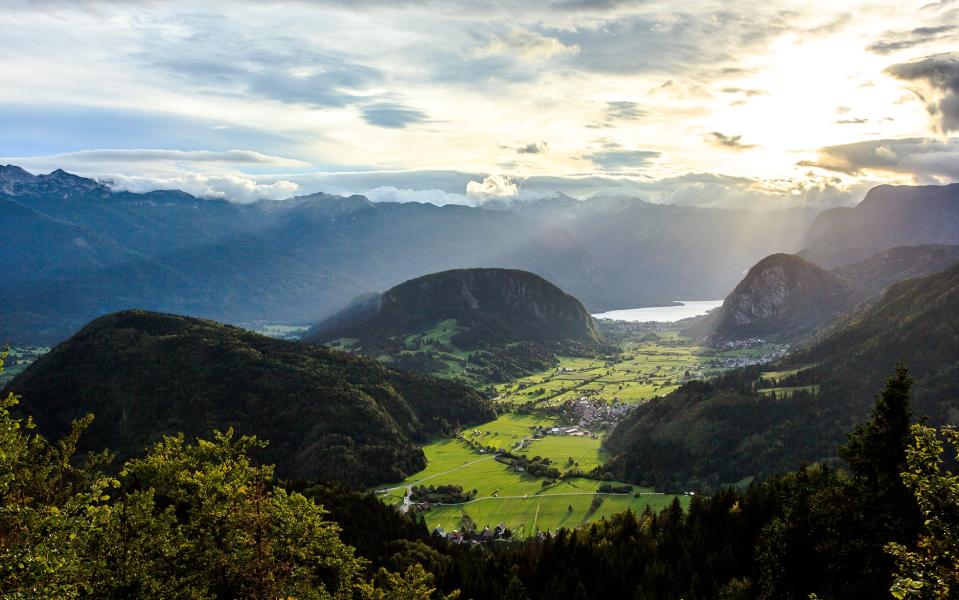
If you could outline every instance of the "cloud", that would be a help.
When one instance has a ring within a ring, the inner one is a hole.
[[[907,175],[920,183],[942,183],[959,180],[959,139],[952,139],[944,142],[936,140],[920,138],[908,138],[904,139],[882,139],[820,148],[818,160],[801,162],[801,166],[811,166],[852,175],[859,175],[868,171],[874,171]]]
[[[744,150],[756,147],[752,144],[743,144],[741,141],[742,135],[729,136],[717,131],[712,131],[706,137],[706,141],[711,144],[736,150]]]
[[[740,94],[747,97],[755,97],[768,95],[768,92],[758,89],[734,87],[724,87],[721,91],[727,94]]]
[[[666,76],[674,82],[707,66],[728,66],[752,49],[765,46],[767,42],[781,34],[785,28],[783,14],[778,7],[767,3],[734,8],[690,5],[687,9],[667,9],[662,5],[650,5],[636,14],[627,14],[557,31],[555,35],[563,44],[579,46],[580,52],[562,57],[564,62],[577,69],[597,73],[610,73],[623,75],[658,74]]]
[[[512,178],[506,175],[491,175],[484,178],[482,182],[470,181],[466,187],[466,193],[468,197],[478,202],[482,202],[489,199],[509,199],[517,197],[520,193],[519,186],[514,182]]]
[[[606,103],[606,109],[605,113],[608,120],[622,120],[626,121],[633,120],[637,120],[647,115],[646,111],[642,109],[638,103],[630,101],[614,101]]]
[[[429,122],[429,116],[422,111],[396,103],[379,102],[361,107],[361,112],[364,120],[369,124],[380,127],[394,129],[401,129],[413,124]]]
[[[92,149],[44,156],[26,157],[9,157],[4,160],[21,164],[37,164],[72,165],[84,163],[129,163],[152,162],[201,163],[211,163],[261,165],[288,167],[305,167],[311,164],[299,160],[269,155],[254,151],[244,150],[232,150],[221,152],[199,150],[189,151],[166,149]]]
[[[300,187],[293,182],[282,180],[269,183],[259,183],[250,177],[229,174],[217,175],[207,175],[195,173],[183,173],[170,176],[134,176],[122,174],[105,175],[100,178],[109,181],[112,188],[139,193],[161,189],[178,189],[198,197],[221,199],[239,203],[249,203],[261,200],[280,200],[289,198],[300,192]]]
[[[501,36],[494,33],[487,43],[476,50],[475,55],[480,58],[494,56],[514,55],[526,60],[546,60],[562,54],[575,54],[581,50],[577,44],[566,45],[556,38],[542,35],[514,27]]]
[[[959,53],[947,53],[924,58],[914,62],[897,64],[887,68],[887,73],[899,79],[906,81],[923,83],[931,89],[934,98],[926,99],[926,109],[936,122],[938,129],[944,133],[959,131]]]
[[[619,142],[605,138],[600,138],[592,141],[599,149],[581,156],[580,158],[590,161],[594,166],[604,171],[634,171],[647,166],[661,156],[661,152],[652,150],[635,150],[626,148]]]
[[[881,40],[869,45],[865,49],[878,54],[888,54],[929,42],[942,39],[944,34],[952,33],[957,27],[953,25],[943,25],[931,27],[918,27],[906,32],[894,33],[890,35],[890,39]]]
[[[437,189],[402,189],[391,186],[381,186],[364,192],[365,196],[373,202],[388,202],[405,203],[409,202],[433,204],[437,206],[452,205],[471,205],[476,203],[463,194],[453,194]]]
[[[603,170],[610,171],[633,170],[639,169],[648,165],[661,155],[659,151],[641,150],[604,150],[583,155],[583,158],[590,161],[597,167]]]
[[[602,118],[586,125],[587,128],[597,129],[614,128],[625,122],[635,121],[647,116],[648,112],[637,103],[632,101],[610,101],[605,103]]]
[[[542,154],[548,152],[548,145],[546,141],[539,142],[531,142],[517,146],[515,149],[516,153],[521,154]]]

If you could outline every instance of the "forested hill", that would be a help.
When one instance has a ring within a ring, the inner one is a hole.
[[[805,349],[788,357],[781,364],[735,370],[714,382],[691,382],[668,396],[641,405],[614,429],[607,442],[607,448],[616,455],[612,471],[618,476],[662,486],[713,486],[738,482],[752,476],[767,476],[794,468],[804,461],[831,460],[846,431],[867,414],[875,390],[875,384],[900,361],[907,363],[916,379],[915,398],[916,414],[927,416],[932,424],[959,423],[959,264],[936,274],[901,282],[888,289],[877,301],[840,320]]]
[[[415,443],[466,424],[487,420],[495,416],[488,401],[469,388],[455,383],[391,370],[372,360],[321,347],[278,340],[210,321],[139,311],[126,311],[97,319],[32,365],[10,383],[7,389],[23,396],[22,410],[35,417],[41,431],[56,436],[68,430],[72,420],[92,411],[95,421],[82,440],[84,450],[108,448],[123,457],[132,455],[164,435],[183,431],[189,438],[215,429],[235,428],[238,433],[254,434],[270,442],[262,458],[276,464],[282,477],[337,480],[359,485],[399,479],[425,466],[425,457]]]
[[[530,369],[544,368],[556,353],[595,352],[604,348],[590,315],[582,303],[542,277],[525,271],[506,269],[458,269],[427,275],[403,283],[381,294],[360,297],[345,309],[312,329],[304,339],[317,343],[339,342],[370,356],[386,357],[398,366],[452,376],[458,374],[486,381],[495,381],[520,374]]]

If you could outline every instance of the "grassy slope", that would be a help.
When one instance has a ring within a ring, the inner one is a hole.
[[[628,509],[641,512],[648,505],[658,509],[667,505],[675,496],[654,493],[652,489],[634,488],[633,493],[624,495],[597,494],[596,489],[602,482],[581,478],[565,480],[547,488],[542,487],[543,479],[510,470],[491,455],[478,453],[459,440],[445,439],[426,446],[427,468],[396,484],[390,485],[382,497],[390,503],[401,504],[407,486],[453,484],[477,490],[477,499],[464,505],[435,507],[425,514],[430,527],[440,526],[447,530],[460,529],[465,514],[480,528],[504,523],[522,535],[529,535],[539,530],[573,527]],[[599,440],[586,437],[548,436],[544,439],[532,441],[527,449],[516,453],[530,457],[537,456],[547,457],[563,471],[570,456],[585,471],[604,463]],[[510,449],[529,434],[532,425],[546,426],[554,424],[553,420],[529,415],[506,414],[491,422],[463,431],[464,435],[487,446]],[[591,504],[597,495],[603,498],[602,504],[594,509]]]
[[[584,395],[593,395],[610,401],[616,398],[625,403],[638,403],[654,397],[668,394],[677,388],[687,370],[693,373],[703,371],[705,361],[696,347],[668,347],[650,343],[637,346],[628,355],[628,359],[608,363],[600,360],[569,357],[562,357],[557,368],[521,378],[497,388],[501,402],[521,404],[531,402],[544,406],[554,406]]]

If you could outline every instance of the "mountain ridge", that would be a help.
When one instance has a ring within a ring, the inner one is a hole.
[[[943,271],[895,283],[876,300],[844,316],[807,345],[775,364],[735,369],[713,382],[691,382],[664,398],[656,398],[639,407],[618,424],[605,443],[614,456],[610,469],[613,474],[638,482],[680,489],[698,486],[711,489],[797,468],[802,462],[835,461],[835,449],[843,440],[846,432],[869,413],[876,384],[903,360],[916,380],[914,404],[917,415],[926,415],[932,424],[959,423],[959,310],[959,263]],[[771,379],[762,373],[780,373]]]
[[[69,429],[70,421],[92,411],[96,418],[82,440],[82,450],[109,449],[125,459],[165,434],[183,432],[190,437],[229,427],[270,441],[262,458],[276,464],[281,477],[337,480],[356,485],[398,480],[426,466],[419,445],[431,436],[449,433],[466,424],[490,420],[495,414],[488,401],[470,388],[451,382],[390,370],[372,360],[326,348],[274,339],[212,321],[144,311],[125,311],[101,317],[36,361],[7,385],[4,391],[23,395],[21,410],[34,416],[41,432],[56,437]]]
[[[0,324],[0,340],[28,343],[60,341],[92,318],[113,311],[136,307],[201,316],[227,322],[306,324],[331,314],[361,293],[389,288],[418,275],[451,269],[496,266],[539,273],[575,295],[594,311],[667,303],[678,297],[715,297],[729,289],[745,267],[774,250],[799,245],[799,231],[812,214],[791,212],[753,213],[748,211],[654,205],[641,201],[556,201],[496,208],[410,203],[375,203],[366,198],[312,194],[289,200],[235,204],[222,199],[199,199],[179,191],[155,191],[142,194],[116,190],[94,180],[53,175],[27,176],[11,167],[0,192],[0,202],[18,205],[90,232],[81,238],[98,252],[115,255],[121,260],[76,262],[71,269],[60,268],[66,250],[35,251],[34,261],[40,263],[36,277],[25,271],[9,281],[8,288],[17,290],[6,302],[12,316]],[[15,232],[28,248],[43,248],[52,224],[41,221]],[[16,262],[20,257],[10,249],[0,250],[0,262]],[[0,235],[13,235],[12,227],[0,220]]]

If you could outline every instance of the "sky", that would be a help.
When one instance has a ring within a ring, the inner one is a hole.
[[[137,192],[167,187],[242,202],[314,193],[362,193],[377,201],[412,201],[477,205],[490,199],[528,199],[562,192],[584,200],[599,195],[630,195],[661,203],[763,209],[799,206],[823,207],[856,203],[869,187],[880,183],[931,184],[959,181],[959,2],[763,0],[680,2],[596,0],[298,1],[268,3],[244,1],[1,0],[0,164],[14,163],[36,173],[61,168]]]

